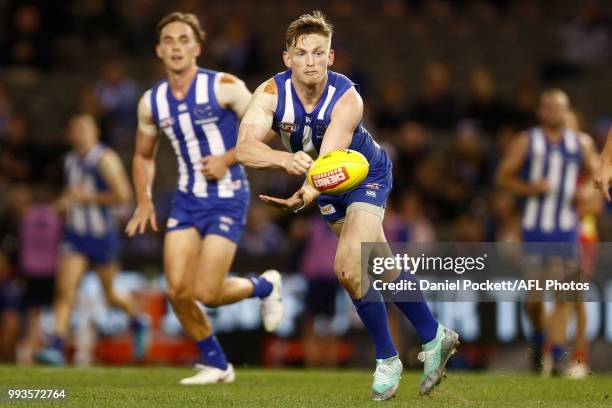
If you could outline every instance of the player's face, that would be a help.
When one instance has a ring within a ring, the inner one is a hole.
[[[296,44],[283,53],[283,58],[286,66],[291,69],[294,76],[297,81],[306,85],[315,85],[325,80],[328,67],[333,64],[334,52],[331,48],[331,39],[320,34],[309,34],[301,36],[297,39]]]
[[[200,55],[201,47],[192,29],[188,24],[176,21],[168,24],[161,30],[159,42],[156,47],[157,56],[161,59],[168,70],[177,73],[183,72],[196,64],[196,58]]]
[[[567,117],[570,111],[569,108],[569,102],[566,96],[561,93],[555,93],[546,95],[541,98],[538,114],[540,120],[544,126],[555,128],[561,128],[565,126],[567,121]]]
[[[68,138],[70,143],[74,149],[79,150],[83,149],[95,143],[98,137],[98,131],[96,126],[92,119],[87,117],[79,116],[71,119],[68,126]]]

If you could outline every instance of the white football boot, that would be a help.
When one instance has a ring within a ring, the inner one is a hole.
[[[269,296],[261,299],[261,313],[264,327],[266,331],[271,332],[275,331],[280,324],[283,316],[283,308],[281,292],[282,286],[282,281],[281,274],[276,270],[270,269],[261,274],[260,277],[263,278],[272,284],[273,288]]]
[[[228,364],[228,367],[224,370],[214,367],[200,364],[196,364],[195,367],[198,371],[195,375],[185,378],[180,381],[180,384],[185,385],[201,385],[223,383],[232,383],[235,379],[235,372],[232,364]]]

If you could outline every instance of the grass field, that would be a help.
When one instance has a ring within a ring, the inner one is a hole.
[[[235,384],[208,386],[179,386],[178,380],[193,373],[190,369],[158,367],[152,368],[129,367],[115,368],[49,368],[39,367],[25,368],[5,365],[0,367],[0,388],[4,394],[0,399],[0,405],[6,405],[6,389],[12,387],[25,389],[48,388],[64,388],[68,390],[68,398],[61,406],[93,407],[97,406],[146,407],[158,406],[177,407],[253,407],[257,408],[278,407],[347,407],[372,406],[379,404],[368,400],[372,373],[367,371],[343,370],[328,371],[295,369],[238,369]],[[385,406],[420,407],[593,407],[612,406],[612,375],[594,375],[583,381],[563,379],[543,379],[520,374],[451,373],[431,397],[418,397],[418,372],[404,373],[398,395],[393,401],[385,402]],[[41,402],[32,402],[13,406],[40,406]]]

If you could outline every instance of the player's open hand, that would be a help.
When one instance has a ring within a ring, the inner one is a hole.
[[[143,234],[146,230],[148,224],[150,224],[152,229],[157,232],[158,229],[155,209],[152,202],[146,202],[138,205],[132,217],[128,223],[125,229],[126,234],[130,237],[133,237],[136,233]]]
[[[602,163],[600,167],[594,175],[594,179],[595,187],[602,192],[607,202],[609,202],[612,200],[610,194],[610,188],[612,185],[612,164],[606,163]]]
[[[288,174],[295,175],[303,175],[307,173],[311,165],[313,160],[308,154],[303,151],[299,151],[287,156],[286,160],[282,164],[283,167]]]
[[[210,155],[205,157],[201,160],[202,166],[202,172],[206,179],[211,180],[219,180],[227,173],[228,167],[224,156],[212,156]]]
[[[291,197],[284,199],[263,195],[259,195],[259,199],[266,203],[275,207],[296,212],[306,207],[316,199],[320,193],[309,185],[305,185],[294,193]]]

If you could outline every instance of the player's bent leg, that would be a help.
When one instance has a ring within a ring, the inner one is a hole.
[[[222,305],[234,303],[243,299],[250,297],[253,291],[253,286],[246,278],[226,278],[233,261],[237,247],[236,243],[226,238],[219,235],[209,234],[202,241],[200,249],[199,259],[197,263],[197,278],[192,285],[193,296],[204,304],[210,307],[217,307]]]
[[[131,295],[121,296],[115,291],[113,283],[115,277],[119,269],[119,262],[111,262],[103,264],[99,264],[94,267],[101,281],[106,300],[110,306],[118,308],[125,312],[130,318],[130,327],[134,334],[134,349],[133,356],[135,360],[140,361],[145,357],[150,342],[149,335],[149,323],[147,317],[138,315],[135,299]]]
[[[575,302],[572,302],[572,307],[576,313],[576,332],[572,349],[571,363],[566,372],[566,374],[569,378],[576,379],[583,379],[589,376],[590,369],[588,363],[588,341],[586,335],[586,313],[584,304],[580,299]]]
[[[334,266],[336,274],[340,282],[350,295],[359,315],[371,338],[375,347],[377,365],[372,386],[371,396],[373,400],[386,400],[394,397],[397,392],[403,368],[396,349],[392,342],[388,324],[386,307],[379,293],[369,286],[369,282],[361,282],[361,242],[374,242],[378,229],[382,222],[382,218],[367,211],[352,211],[347,213],[343,227],[334,230],[340,233],[340,237]],[[363,299],[366,294],[368,301]]]
[[[195,340],[202,356],[202,364],[196,365],[197,373],[193,376],[184,379],[179,382],[184,385],[195,384],[209,384],[234,381],[235,375],[232,365],[227,363],[224,353],[214,333],[210,321],[195,301],[192,287],[197,280],[197,273],[202,239],[195,227],[167,232],[164,243],[164,264],[168,287],[168,294],[176,315],[188,335]]]
[[[550,346],[550,353],[545,360],[543,371],[544,375],[560,375],[564,374],[567,365],[566,352],[566,329],[571,307],[571,303],[560,301],[555,304],[554,309],[550,317],[548,325],[547,336]]]
[[[391,294],[391,298],[394,303],[415,327],[423,345],[419,358],[424,364],[424,371],[421,379],[419,391],[420,395],[429,394],[441,381],[444,376],[446,364],[451,355],[455,353],[459,343],[459,337],[456,332],[438,323],[421,293],[417,292],[413,296],[418,295],[417,299],[404,300],[401,293]],[[377,241],[381,244],[374,248],[372,256],[381,257],[393,257],[392,252],[387,242],[381,225]],[[406,271],[391,271],[390,278],[397,280],[411,280],[412,276]]]
[[[197,304],[192,294],[191,286],[196,279],[196,271],[198,263],[201,241],[201,237],[195,228],[184,229],[172,231],[167,233],[164,240],[164,266],[167,282],[167,293],[175,313],[187,335],[196,340],[206,337],[212,332],[211,323]]]
[[[533,332],[530,351],[531,357],[531,368],[534,373],[541,373],[543,366],[543,359],[545,342],[544,321],[544,309],[542,301],[529,300],[523,305],[528,318],[532,324]],[[528,297],[534,298],[536,296],[528,294]]]
[[[198,273],[198,277],[193,284],[194,296],[203,303],[210,307],[216,307],[237,302],[250,297],[258,297],[262,299],[261,307],[264,326],[267,331],[274,331],[282,321],[283,309],[281,298],[281,278],[279,272],[274,270],[268,270],[259,277],[244,278],[234,277],[228,278],[227,274],[233,261],[237,245],[234,241],[216,234],[209,234],[204,239],[201,246]]]
[[[36,359],[43,363],[54,365],[61,365],[65,363],[64,352],[64,343],[69,331],[69,323],[75,296],[81,279],[88,266],[88,261],[86,257],[77,253],[66,253],[61,256],[59,264],[58,273],[56,277],[54,301],[53,304],[53,313],[55,322],[54,333],[48,347],[44,348],[36,355]]]

